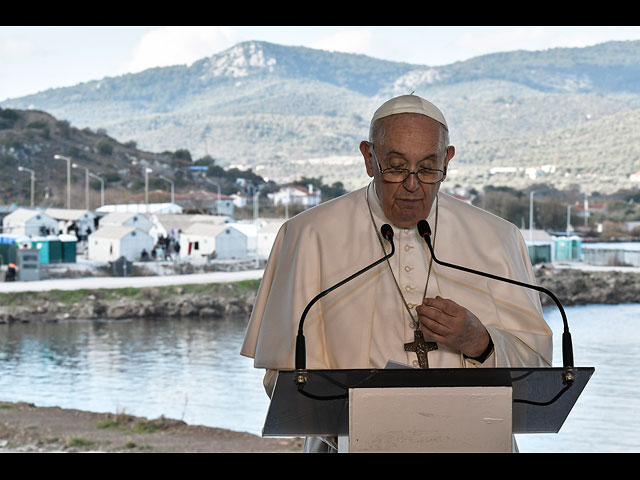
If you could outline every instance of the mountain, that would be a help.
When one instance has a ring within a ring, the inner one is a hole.
[[[140,203],[144,201],[141,193],[144,189],[144,168],[152,168],[153,175],[149,183],[150,189],[164,190],[163,201],[169,200],[168,183],[158,179],[159,175],[172,177],[177,188],[196,187],[197,179],[184,168],[192,164],[191,160],[183,158],[179,152],[152,153],[138,150],[134,142],[120,143],[102,131],[93,131],[88,128],[78,129],[64,120],[58,120],[46,112],[35,110],[0,109],[0,204],[10,204],[16,201],[29,206],[30,176],[29,170],[33,171],[35,182],[34,186],[35,206],[65,206],[66,198],[67,166],[65,160],[54,158],[59,155],[70,159],[71,202],[73,208],[85,208],[85,168],[103,178],[106,203]],[[98,180],[90,177],[90,208],[99,206],[101,185]],[[17,167],[29,169],[21,173]]]
[[[636,186],[629,175],[640,170],[640,153],[638,113],[640,106],[640,41],[610,42],[584,48],[560,48],[534,52],[517,51],[492,54],[437,67],[387,61],[364,56],[250,41],[186,66],[164,67],[50,90],[0,103],[3,108],[40,109],[81,128],[103,129],[122,143],[132,139],[143,149],[156,152],[189,149],[194,159],[209,154],[221,165],[239,165],[280,181],[296,176],[322,176],[326,184],[339,179],[352,188],[367,182],[358,153],[358,143],[368,135],[368,120],[377,106],[390,96],[414,92],[439,104],[449,121],[452,141],[457,151],[448,182],[478,189],[487,184],[506,184],[519,188],[536,181],[548,181],[560,189],[577,183],[583,189],[607,191]]]

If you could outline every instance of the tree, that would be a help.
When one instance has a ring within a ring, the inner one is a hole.
[[[113,146],[111,142],[107,139],[106,138],[102,138],[97,142],[96,147],[99,153],[103,155],[111,155],[113,152]]]
[[[174,160],[178,160],[187,161],[191,163],[192,162],[192,158],[190,153],[189,150],[185,149],[177,149],[172,155]]]

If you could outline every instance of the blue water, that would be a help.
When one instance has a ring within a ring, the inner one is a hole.
[[[247,318],[229,318],[222,320],[183,319],[179,320],[77,321],[0,325],[0,401],[26,401],[41,406],[56,406],[100,412],[122,412],[152,418],[162,415],[191,423],[260,434],[268,406],[268,399],[262,386],[263,372],[253,368],[252,361],[239,355]],[[517,440],[521,452],[640,452],[640,374],[637,367],[640,363],[640,303],[614,306],[600,305],[567,308],[574,346],[575,366],[595,367],[596,371],[558,434],[518,435]],[[554,333],[554,366],[561,366],[560,338],[562,331],[561,319],[554,309],[548,308],[545,315]]]
[[[516,435],[520,451],[527,452],[640,452],[640,372],[638,368],[640,360],[640,304],[619,305],[594,305],[570,307],[566,309],[574,347],[574,364],[579,367],[595,367],[595,372],[558,434]],[[561,342],[562,324],[560,314],[552,307],[545,309],[545,316],[554,333],[554,366],[562,366]]]

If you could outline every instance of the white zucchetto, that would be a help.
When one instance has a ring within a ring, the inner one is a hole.
[[[393,98],[387,101],[378,108],[374,114],[370,124],[372,124],[377,120],[384,117],[396,114],[407,113],[415,113],[427,116],[441,123],[448,129],[448,126],[442,112],[432,103],[416,95],[411,94],[409,95],[404,95]]]

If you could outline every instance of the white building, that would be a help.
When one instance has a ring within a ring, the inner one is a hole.
[[[227,225],[235,228],[244,234],[247,238],[247,255],[255,255],[257,246],[258,226],[252,222],[250,223],[240,223],[236,222],[227,224]]]
[[[321,203],[321,191],[318,189],[314,189],[313,185],[309,184],[307,188],[294,185],[283,187],[277,192],[272,194],[268,194],[268,197],[272,200],[274,205],[276,206],[280,204],[287,205],[300,205],[306,207],[312,207]]]
[[[277,220],[270,220],[263,222],[261,227],[258,232],[257,249],[258,258],[264,259],[268,258],[276,238],[277,234],[285,220],[275,219]]]
[[[180,236],[180,254],[183,258],[188,257],[194,259],[212,258],[221,259],[241,259],[247,257],[247,236],[237,229],[226,224],[216,225],[208,223],[196,223],[187,228]]]
[[[51,217],[59,221],[59,231],[66,233],[72,233],[68,230],[74,223],[78,228],[78,235],[86,235],[91,233],[96,230],[95,224],[96,214],[90,210],[72,209],[47,208],[44,212]]]
[[[146,215],[138,213],[118,212],[110,213],[101,218],[99,222],[99,229],[110,226],[124,226],[135,227],[145,232],[149,232],[153,228],[154,224],[152,222]]]
[[[247,205],[251,203],[252,199],[252,197],[244,194],[235,194],[231,195],[231,197],[235,206],[235,207],[242,208],[246,207]]]
[[[233,218],[234,214],[234,198],[230,196],[204,191],[197,191],[184,194],[176,195],[176,198],[184,210],[191,211],[208,212],[212,214],[223,215],[229,216]]]
[[[102,213],[111,213],[115,212],[128,213],[155,214],[159,214],[182,213],[183,209],[180,205],[173,203],[152,203],[146,204],[122,204],[104,205],[95,210]]]
[[[3,232],[31,236],[39,236],[59,233],[58,221],[41,211],[23,208],[19,208],[3,218]]]
[[[150,217],[153,227],[149,230],[149,234],[156,239],[161,236],[166,237],[173,237],[179,240],[179,234],[187,229],[192,225],[198,223],[222,224],[231,221],[230,216],[195,214],[157,214]]]
[[[154,239],[144,231],[134,226],[109,226],[102,227],[88,237],[88,258],[93,261],[104,262],[114,261],[123,256],[130,261],[139,261],[144,250],[150,255],[155,243]]]

